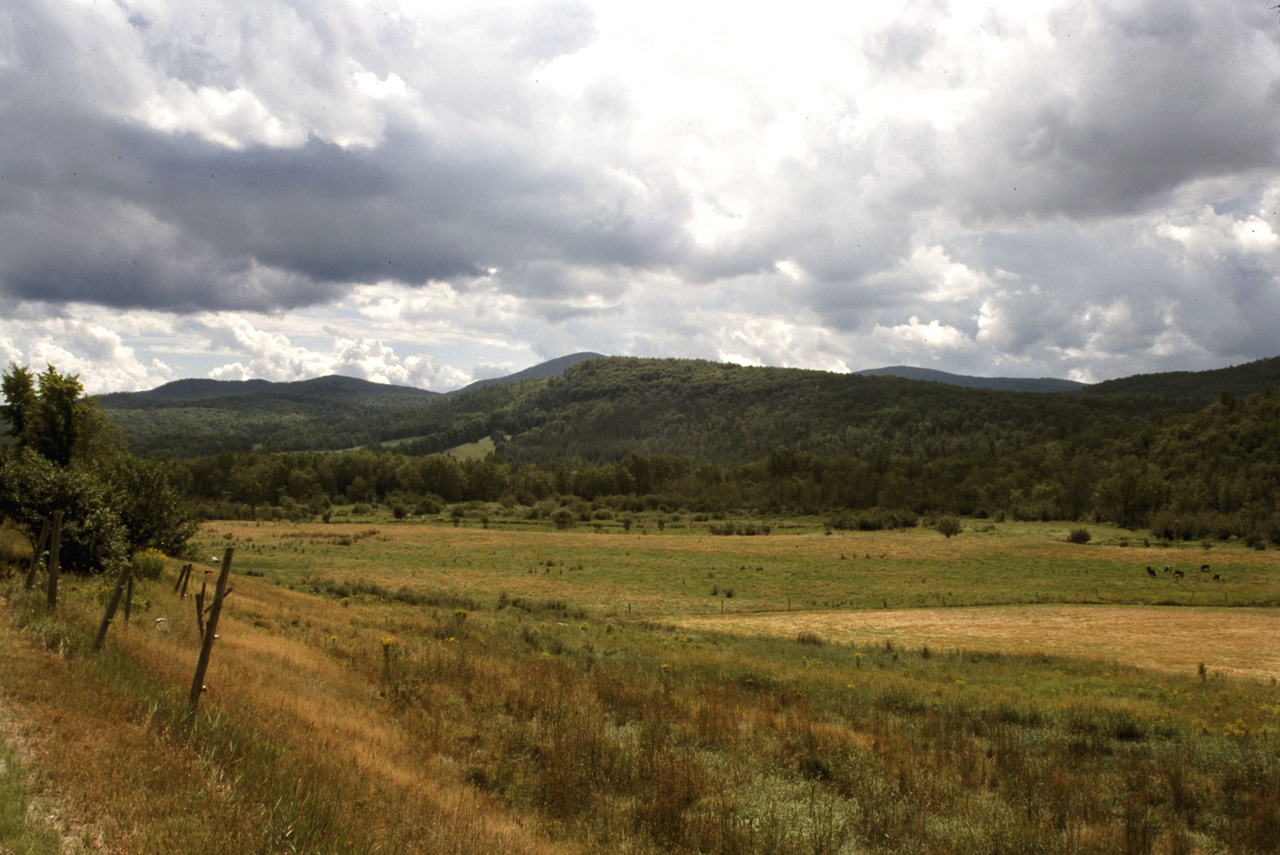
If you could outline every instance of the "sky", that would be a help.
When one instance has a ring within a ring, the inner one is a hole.
[[[1280,355],[1280,22],[1270,0],[718,4],[694,2],[417,3],[394,0],[7,0],[0,15],[0,362],[78,373],[88,393],[141,390],[182,378],[294,380],[334,373],[443,391],[579,351],[847,371],[903,364],[983,376],[1056,377],[1091,382],[1141,373],[1215,368]]]

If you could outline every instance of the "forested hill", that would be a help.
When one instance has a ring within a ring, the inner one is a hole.
[[[1037,441],[1068,440],[1085,446],[1127,434],[1156,419],[1197,409],[1227,393],[1241,396],[1280,385],[1280,358],[1213,372],[1145,377],[1124,387],[1121,380],[1082,392],[1044,393],[993,391],[891,376],[865,376],[796,369],[747,367],[706,361],[604,357],[575,361],[562,376],[535,377],[444,395],[335,378],[293,384],[241,385],[235,395],[208,380],[131,396],[106,396],[100,402],[138,453],[187,457],[225,450],[336,450],[383,444],[405,454],[433,453],[492,435],[507,459],[546,462],[570,457],[597,463],[618,461],[630,453],[676,455],[698,462],[739,463],[760,459],[781,447],[812,455],[846,454],[864,460],[894,457],[936,459],[960,452],[1018,448]]]
[[[1270,372],[1249,371],[1247,381],[1237,381],[1234,373],[1214,373],[1194,396],[1184,387],[1168,397],[1145,392],[1105,394],[1006,392],[895,377],[840,374],[799,369],[757,368],[703,361],[613,358],[587,361],[526,395],[497,426],[513,436],[503,453],[516,460],[545,461],[576,456],[593,463],[617,460],[631,452],[678,455],[705,462],[743,462],[760,459],[780,447],[815,455],[845,454],[866,460],[899,456],[930,460],[972,449],[1011,449],[1036,441],[1063,440],[1091,445],[1136,429],[1150,420],[1196,409],[1219,395],[1224,383],[1260,392],[1280,379],[1280,360],[1275,361]]]
[[[937,370],[905,366],[891,366],[882,368],[863,370],[855,373],[865,376],[894,376],[909,379],[930,381],[965,387],[1001,391],[1046,392],[1069,392],[1083,390],[1088,384],[1074,381],[1052,378],[1024,378],[967,376]]]
[[[1180,397],[1202,403],[1207,403],[1218,398],[1225,393],[1242,397],[1250,394],[1280,387],[1280,356],[1231,367],[1200,372],[1181,371],[1138,375],[1094,384],[1085,390],[1090,394],[1136,394],[1160,396],[1167,398]]]
[[[231,381],[207,379],[186,379],[171,382],[147,391],[131,393],[111,393],[97,399],[104,408],[136,408],[140,406],[163,406],[204,401],[218,406],[227,405],[230,399],[286,398],[300,404],[353,403],[360,405],[383,403],[398,405],[417,402],[436,397],[438,393],[412,387],[378,383],[351,377],[329,375],[300,381],[276,382],[263,380]]]
[[[145,392],[108,394],[97,398],[98,404],[121,429],[135,453],[163,456],[176,456],[256,448],[269,439],[298,431],[306,434],[319,425],[326,433],[322,448],[355,446],[368,441],[363,431],[345,436],[336,426],[437,399],[439,394],[411,387],[375,383],[350,377],[327,376],[303,381],[286,382],[191,379],[175,381]]]

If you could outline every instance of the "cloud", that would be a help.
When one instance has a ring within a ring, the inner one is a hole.
[[[109,327],[91,318],[64,316],[38,318],[28,315],[0,320],[0,357],[6,366],[11,363],[29,366],[40,372],[50,364],[63,373],[79,375],[87,393],[94,394],[117,390],[150,388],[175,378],[171,368],[160,361],[144,361],[133,347],[126,342],[126,337],[139,330],[128,323]],[[39,331],[34,337],[30,331],[34,325]]]
[[[923,324],[913,315],[907,323],[891,327],[877,326],[873,334],[891,352],[898,354],[913,354],[918,359],[921,353],[926,354],[926,358],[932,360],[940,353],[967,349],[972,347],[971,339],[963,332],[957,328],[942,324],[936,319]]]
[[[57,354],[129,385],[183,373],[281,377],[332,370],[439,385],[577,350],[716,358],[839,369],[945,357],[953,369],[1103,376],[1169,368],[1202,368],[1275,354],[1268,320],[1280,315],[1280,185],[1275,180],[1280,132],[1280,29],[1265,8],[1213,0],[1067,0],[1034,7],[1006,2],[735,9],[733,17],[681,4],[533,2],[494,4],[336,1],[322,5],[14,0],[0,36],[0,304],[36,320],[4,334],[8,352]],[[189,334],[209,348],[175,344],[153,330],[120,333],[127,372],[109,368],[93,338],[59,340],[70,317],[108,330],[123,315]]]
[[[401,355],[377,339],[331,336],[320,348],[295,344],[288,335],[256,327],[239,316],[209,318],[207,328],[213,348],[230,353],[245,353],[249,358],[248,364],[238,361],[224,363],[211,370],[208,376],[218,379],[235,380],[259,378],[277,381],[289,381],[333,374],[356,377],[374,382],[432,388],[461,386],[471,381],[468,375],[442,365],[426,354]]]

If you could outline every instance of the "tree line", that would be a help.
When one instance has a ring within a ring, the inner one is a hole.
[[[137,457],[74,376],[11,366],[3,379],[8,443],[0,447],[0,516],[31,527],[57,508],[68,513],[66,561],[73,568],[105,567],[144,547],[180,555],[195,518],[278,516],[322,520],[335,505],[384,505],[400,515],[441,513],[446,506],[475,501],[542,513],[572,505],[579,513],[652,510],[822,515],[833,527],[864,528],[909,524],[926,515],[1111,522],[1168,539],[1241,538],[1257,546],[1280,542],[1280,402],[1269,390],[1238,398],[1224,391],[1215,403],[1186,412],[1136,396],[1043,395],[987,392],[881,377],[856,378],[685,361],[609,359],[580,363],[565,377],[483,389],[429,407],[432,431],[390,449],[368,448],[336,453],[231,449],[164,459]],[[497,452],[483,459],[457,459],[436,452],[492,434]],[[411,409],[368,416],[376,432],[423,428]]]
[[[476,501],[528,507],[569,499],[615,509],[669,508],[706,513],[740,510],[766,514],[821,514],[840,527],[873,527],[886,519],[909,520],[924,515],[1108,521],[1131,529],[1150,528],[1161,538],[1204,539],[1239,537],[1256,544],[1280,541],[1280,398],[1258,393],[1238,403],[1230,396],[1203,410],[1118,436],[1040,440],[1009,449],[978,442],[950,454],[936,456],[817,454],[782,446],[749,463],[710,463],[679,455],[630,453],[615,462],[591,462],[577,455],[533,463],[494,455],[482,460],[364,450],[341,454],[229,452],[168,462],[171,481],[209,516],[251,516],[271,507],[300,518],[319,515],[338,504],[383,504],[413,513],[436,513],[447,504]]]

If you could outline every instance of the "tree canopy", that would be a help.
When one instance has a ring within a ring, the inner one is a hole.
[[[27,367],[11,364],[0,385],[5,399],[0,415],[7,424],[10,443],[0,449],[0,515],[35,530],[57,510],[64,511],[61,562],[75,573],[101,572],[119,564],[135,551],[152,547],[176,555],[194,530],[162,467],[158,462],[140,460],[127,453],[117,431],[98,410],[94,402],[83,397],[78,375],[62,374],[51,366],[37,376]]]

